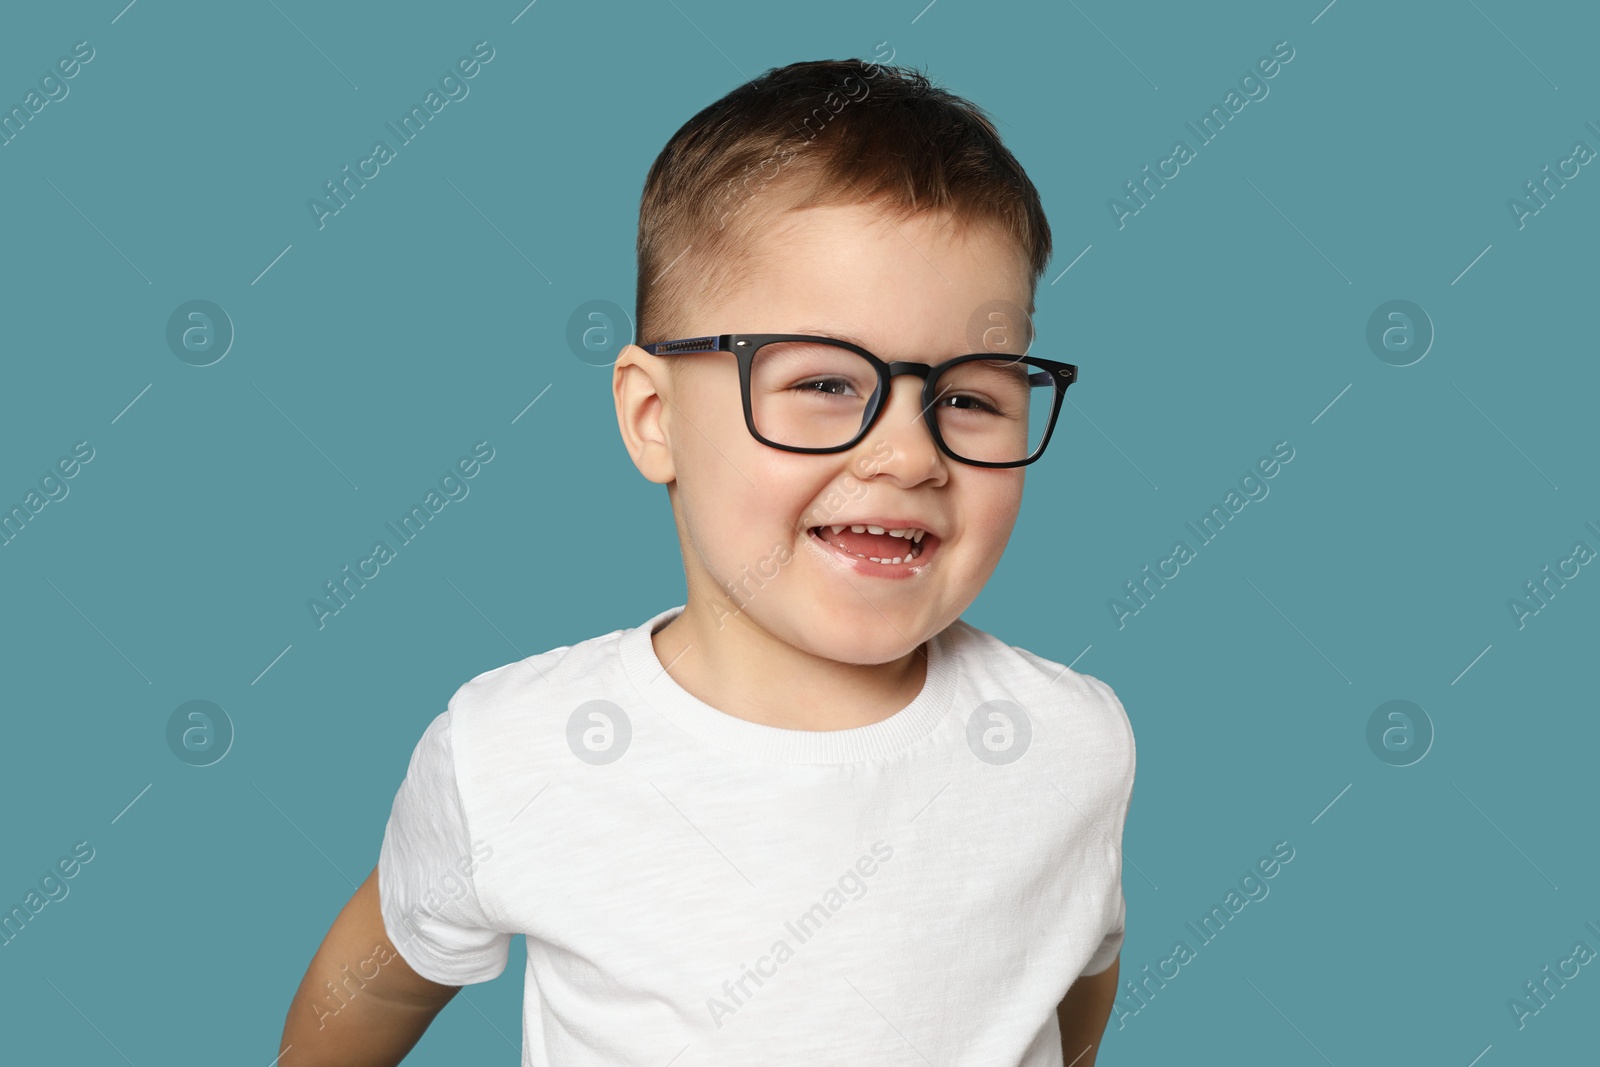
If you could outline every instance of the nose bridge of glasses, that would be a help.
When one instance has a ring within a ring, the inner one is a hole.
[[[896,421],[905,425],[925,423],[923,396],[934,367],[929,363],[913,361],[891,361],[886,364],[886,373],[889,389],[888,397],[879,397],[877,403],[873,405],[871,419],[877,424],[880,432],[884,429],[883,420],[893,400],[896,379],[903,376],[915,379],[900,388],[909,395],[911,407],[907,413],[907,417]],[[921,433],[927,436],[927,447],[936,448],[936,443],[924,424]],[[893,430],[898,431],[905,427],[897,424]]]
[[[892,398],[896,378],[904,376],[916,379],[903,390],[912,394],[921,410],[921,398],[934,367],[930,364],[916,361],[891,361],[886,364],[886,374],[889,386],[889,398]],[[887,407],[887,400],[880,406]]]
[[[912,361],[892,361],[887,364],[887,373],[892,381],[893,377],[901,375],[908,375],[915,376],[925,383],[932,370],[932,365],[927,363]]]

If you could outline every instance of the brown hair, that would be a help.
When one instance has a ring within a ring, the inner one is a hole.
[[[674,340],[688,326],[678,318],[697,291],[723,292],[738,284],[749,263],[764,258],[750,240],[762,221],[790,208],[871,202],[902,218],[923,211],[949,211],[958,226],[977,221],[997,223],[1019,247],[1035,288],[1052,255],[1050,232],[1037,191],[983,109],[934,85],[916,70],[851,60],[804,61],[768,70],[697,113],[672,136],[650,168],[641,197],[637,250],[636,323],[640,342]],[[748,210],[758,197],[764,210]]]

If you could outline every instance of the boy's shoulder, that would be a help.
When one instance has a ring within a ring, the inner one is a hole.
[[[964,674],[971,673],[978,693],[1000,691],[1011,692],[1031,717],[1049,717],[1065,722],[1077,743],[1083,742],[1086,730],[1099,734],[1107,744],[1124,749],[1130,764],[1134,755],[1133,729],[1123,704],[1111,686],[1099,678],[1007,642],[960,619],[946,632],[959,652]]]
[[[958,619],[946,632],[962,650],[964,662],[1026,684],[1041,682],[1048,687],[1061,689],[1105,712],[1126,718],[1125,710],[1112,687],[1098,677],[1077,671],[1070,666],[1039,655],[1021,646],[1010,644],[997,636]]]
[[[619,629],[569,645],[564,645],[487,670],[459,685],[430,728],[445,733],[452,771],[464,802],[475,812],[501,801],[503,790],[533,774],[546,773],[570,763],[570,726],[578,719],[588,722],[588,713],[598,707],[614,715],[629,701],[623,690],[630,684],[619,660],[618,641],[625,631]]]
[[[449,700],[448,708],[459,721],[462,713],[480,716],[497,711],[508,712],[529,711],[530,701],[566,691],[604,689],[608,683],[609,672],[618,670],[617,643],[626,630],[620,628],[573,644],[560,646],[479,673],[459,686]]]

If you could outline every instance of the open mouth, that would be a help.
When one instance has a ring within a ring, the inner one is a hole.
[[[874,525],[825,525],[810,528],[809,533],[834,549],[848,556],[873,563],[892,566],[914,563],[930,553],[939,542],[936,536],[918,528],[888,529]]]

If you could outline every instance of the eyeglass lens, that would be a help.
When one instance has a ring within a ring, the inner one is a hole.
[[[858,434],[879,381],[873,365],[850,349],[813,342],[772,342],[760,348],[752,359],[750,387],[752,418],[760,435],[775,443],[792,447],[827,448],[845,444]],[[937,380],[933,407],[940,433],[948,447],[960,457],[981,462],[1016,462],[1031,456],[1046,431],[1054,403],[1055,387],[1048,374],[1022,357],[1006,356],[990,360],[970,360],[946,369]]]

